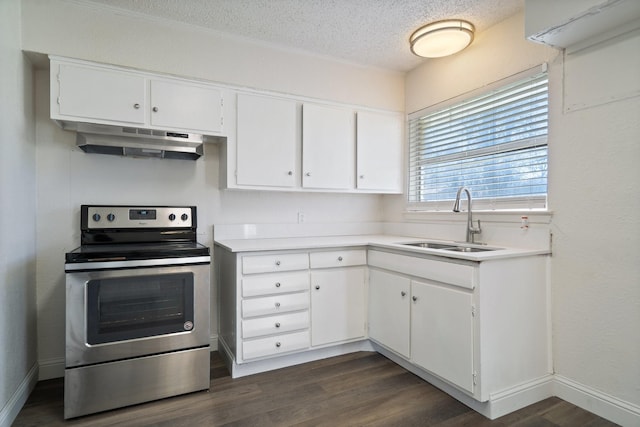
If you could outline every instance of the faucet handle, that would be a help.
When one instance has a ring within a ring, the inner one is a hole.
[[[471,227],[470,231],[474,234],[480,234],[482,232],[481,227],[480,220],[477,220],[478,225],[476,229],[476,227]]]

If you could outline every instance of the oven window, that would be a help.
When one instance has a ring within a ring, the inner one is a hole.
[[[169,274],[125,277],[92,280],[87,283],[87,344],[98,344],[193,330],[194,312],[194,278],[192,273]]]

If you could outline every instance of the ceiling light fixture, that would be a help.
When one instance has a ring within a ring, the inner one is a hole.
[[[429,58],[436,58],[451,55],[460,51],[470,45],[473,40],[475,28],[469,21],[451,19],[434,22],[426,25],[420,28],[413,33],[410,38],[411,51],[418,56]]]

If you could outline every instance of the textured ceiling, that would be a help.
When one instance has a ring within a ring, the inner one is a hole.
[[[460,18],[472,21],[478,33],[524,9],[524,0],[85,0],[86,5],[93,3],[106,7],[129,11],[136,14],[177,21],[245,38],[258,40],[280,46],[332,57],[364,65],[407,72],[425,60],[411,54],[408,44],[409,37],[414,30],[427,23],[447,18]]]

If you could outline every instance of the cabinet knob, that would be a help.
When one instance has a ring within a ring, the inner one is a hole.
[[[278,302],[276,302],[275,305],[276,308],[279,308],[281,304]]]
[[[413,296],[412,299],[415,303],[418,299],[417,296]]]
[[[293,174],[293,171],[288,171],[287,175],[288,174],[290,176],[294,175]]]
[[[279,283],[278,281],[276,284],[275,282],[275,287],[279,288],[281,285],[280,281]]]
[[[359,177],[360,179],[364,179],[364,175],[360,175]]]
[[[307,172],[305,175],[308,177],[312,176],[311,175],[311,172]]]
[[[279,348],[280,346],[281,348],[281,343],[280,342],[276,342],[275,346]]]
[[[319,290],[320,288],[319,284],[318,286],[317,284],[315,287],[316,290]]]
[[[276,328],[280,328],[281,324],[278,322],[276,322],[275,325]]]
[[[138,103],[136,103],[133,105],[134,109],[138,109],[140,108],[140,104]]]
[[[158,110],[158,107],[153,107],[152,110],[154,112],[158,112],[159,108]]]
[[[402,297],[406,296],[406,292],[405,291],[401,291],[401,295]]]
[[[279,260],[275,262],[276,267],[277,266],[280,266],[281,264],[281,263]]]
[[[338,259],[338,261],[343,261],[343,257],[341,256],[339,256]]]

